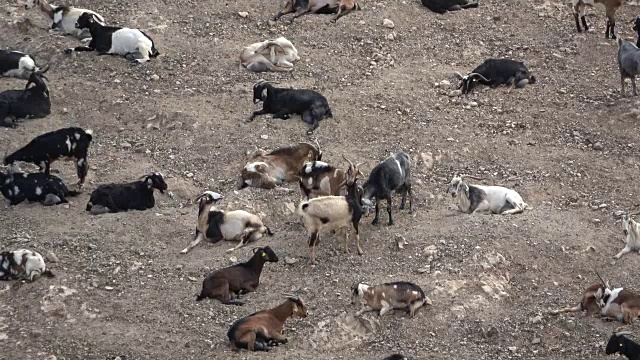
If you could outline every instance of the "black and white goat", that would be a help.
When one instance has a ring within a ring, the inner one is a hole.
[[[302,120],[311,126],[307,133],[313,132],[319,125],[319,121],[326,117],[333,117],[332,113],[327,100],[324,96],[312,90],[279,88],[273,87],[270,82],[260,79],[253,87],[253,103],[263,102],[263,108],[252,113],[247,121],[251,122],[256,116],[266,114],[273,114],[273,118],[282,119],[284,120],[289,119],[291,114],[298,114],[302,116]]]
[[[40,71],[39,67],[36,64],[34,58],[30,55],[17,51],[6,50],[0,49],[0,76],[13,77],[25,80],[29,80],[32,73]]]
[[[504,215],[520,213],[531,207],[524,202],[520,195],[514,190],[499,186],[488,186],[468,184],[464,182],[463,178],[470,178],[478,180],[483,179],[467,175],[460,175],[453,178],[448,187],[447,191],[455,200],[457,197],[457,205],[460,211],[470,214],[476,212],[488,211],[496,214],[500,214]]]
[[[10,168],[7,173],[0,173],[0,192],[10,201],[10,205],[17,205],[26,200],[30,202],[39,202],[46,206],[54,205],[62,203],[68,203],[67,197],[72,197],[81,194],[76,191],[69,191],[63,181],[59,178],[55,176],[43,173],[23,173]]]
[[[54,277],[54,274],[49,270],[46,267],[43,257],[37,252],[25,249],[20,249],[20,250],[0,252],[0,280],[19,280],[26,279],[30,281],[34,281],[41,276]]]
[[[203,240],[216,243],[222,240],[233,241],[240,240],[240,243],[235,247],[226,251],[231,252],[240,248],[263,237],[265,233],[270,236],[274,235],[268,227],[264,225],[260,217],[243,210],[238,210],[225,212],[218,210],[213,207],[215,203],[223,198],[223,195],[210,191],[206,191],[195,199],[199,202],[198,222],[195,233],[195,237],[181,253],[185,254],[198,244]]]
[[[44,80],[48,79],[43,75],[46,70],[41,72],[40,71],[32,72],[24,90],[8,90],[0,93],[0,126],[10,127],[14,127],[19,119],[43,118],[51,113],[51,103],[48,89]],[[35,85],[30,88],[31,83]]]
[[[624,331],[614,331],[608,341],[604,352],[608,355],[619,353],[625,356],[630,360],[640,360],[640,344],[637,343],[629,338],[628,336],[633,336],[633,333]]]
[[[92,37],[91,42],[86,46],[80,46],[73,48],[66,49],[64,54],[70,54],[74,51],[97,51],[99,55],[119,55],[123,56],[134,63],[143,63],[149,61],[151,57],[155,57],[160,54],[155,47],[153,40],[146,34],[140,30],[136,29],[108,26],[102,25],[96,20],[95,16],[89,13],[84,13],[79,17],[75,26],[79,29],[83,29],[88,28]]]
[[[535,84],[536,79],[529,71],[525,65],[521,62],[509,59],[487,59],[470,73],[464,76],[456,71],[456,75],[460,78],[461,82],[459,86],[462,90],[462,94],[468,94],[478,84],[486,85],[495,88],[503,84],[508,85],[514,84],[515,88],[521,88],[528,84]]]
[[[410,174],[411,168],[411,160],[409,155],[403,152],[399,152],[392,155],[376,166],[372,169],[368,179],[362,186],[363,190],[362,203],[365,214],[369,214],[373,205],[371,199],[376,198],[375,209],[375,215],[372,224],[377,224],[379,220],[380,199],[387,199],[387,210],[389,217],[389,225],[393,225],[392,210],[392,192],[401,193],[402,197],[400,209],[404,209],[408,194],[409,200],[409,210],[412,211],[412,195]]]
[[[416,284],[409,282],[393,282],[373,286],[362,283],[358,283],[352,287],[352,304],[359,304],[363,307],[355,314],[359,315],[369,311],[379,311],[379,315],[382,316],[394,309],[400,309],[405,310],[412,318],[419,308],[426,304],[432,305],[432,301],[427,297],[422,289]]]
[[[92,192],[91,196],[86,208],[91,214],[95,215],[109,212],[113,213],[131,210],[146,210],[155,207],[154,189],[158,190],[162,193],[168,189],[167,185],[162,174],[158,172],[143,176],[142,180],[129,183],[101,185]]]
[[[88,149],[91,142],[93,134],[91,130],[86,130],[76,127],[70,127],[57,130],[40,135],[33,139],[25,146],[8,156],[4,160],[4,164],[9,165],[19,161],[29,162],[38,165],[41,171],[49,174],[51,163],[61,158],[70,158],[75,160],[79,186],[83,185],[89,168],[87,158]]]
[[[622,287],[610,289],[607,281],[604,289],[599,289],[595,295],[597,302],[601,309],[599,316],[620,321],[627,325],[632,324],[635,319],[640,316],[640,295],[633,292]]]
[[[105,21],[103,17],[94,11],[70,6],[57,6],[49,4],[46,0],[26,0],[25,9],[30,9],[37,5],[42,13],[50,19],[51,21],[50,33],[58,32],[64,35],[71,35],[81,40],[85,41],[90,40],[91,36],[90,32],[86,29],[79,29],[74,26],[79,18],[84,12],[94,15],[97,21],[104,25]]]
[[[475,8],[479,6],[478,2],[474,2],[470,3],[469,0],[421,0],[422,4],[430,10],[439,14],[444,14],[449,11],[456,11],[464,9]]]

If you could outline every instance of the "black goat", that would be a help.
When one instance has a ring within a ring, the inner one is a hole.
[[[392,192],[402,193],[402,200],[399,208],[404,210],[407,194],[409,195],[409,208],[412,212],[412,195],[410,177],[411,160],[408,154],[402,152],[398,152],[389,157],[372,169],[368,179],[362,186],[363,190],[362,202],[365,213],[369,215],[372,205],[371,199],[376,198],[375,211],[375,215],[372,224],[377,224],[379,220],[379,207],[380,199],[387,199],[387,210],[389,217],[389,225],[393,225],[392,210]]]
[[[640,345],[625,336],[631,334],[630,332],[614,332],[609,339],[605,351],[607,355],[619,353],[625,356],[631,360],[640,360]]]
[[[69,203],[65,198],[79,195],[80,193],[76,191],[69,191],[61,179],[55,176],[43,173],[30,173],[14,172],[10,170],[5,174],[0,173],[0,192],[10,201],[10,205],[16,205],[26,200],[30,202],[40,202],[46,206],[54,205],[62,203]]]
[[[463,9],[473,8],[477,8],[479,6],[478,2],[471,3],[467,0],[421,0],[422,4],[430,10],[437,13],[442,14],[446,13],[448,11],[455,11]]]
[[[155,187],[162,193],[168,188],[161,173],[156,172],[146,176],[141,180],[129,183],[121,184],[113,184],[101,185],[94,190],[87,205],[86,210],[95,215],[110,212],[114,213],[130,210],[145,210],[155,207],[155,201],[153,192]]]
[[[33,139],[26,145],[4,159],[4,164],[7,165],[20,161],[33,163],[39,166],[41,171],[50,174],[50,164],[61,157],[74,158],[76,161],[76,165],[77,175],[79,179],[78,185],[83,186],[88,170],[87,152],[92,139],[92,131],[83,129],[76,127],[70,127],[57,130],[40,135]]]
[[[252,121],[256,116],[266,114],[274,114],[272,118],[277,118],[285,120],[290,118],[290,114],[298,114],[302,116],[302,120],[311,126],[309,133],[313,132],[319,125],[319,121],[326,117],[333,117],[332,113],[327,100],[324,96],[312,90],[300,89],[275,88],[267,81],[261,79],[253,86],[253,103],[263,102],[263,109],[253,112],[247,121]]]
[[[407,360],[409,359],[405,356],[401,354],[393,354],[391,355],[386,357],[382,360]],[[424,0],[423,1],[424,3]]]
[[[31,118],[42,118],[50,114],[51,102],[50,103],[49,91],[43,79],[48,79],[43,75],[49,68],[42,71],[32,72],[24,90],[8,90],[0,93],[0,126],[11,127],[16,126],[16,119]],[[34,87],[28,88],[33,83]]]
[[[521,88],[528,84],[535,84],[536,80],[534,76],[530,73],[524,63],[509,59],[487,59],[470,73],[464,76],[459,73],[455,74],[462,80],[459,86],[464,94],[468,93],[479,83],[494,88],[503,84],[509,85],[514,84],[516,88]]]
[[[35,63],[33,57],[22,52],[16,51],[4,50],[0,49],[0,76],[13,77],[21,79],[28,80],[33,72],[37,72],[40,70]]]
[[[234,301],[232,294],[237,295],[254,292],[259,285],[259,280],[263,267],[266,262],[278,262],[278,257],[268,245],[267,247],[254,249],[254,254],[249,261],[231,266],[223,269],[217,270],[209,274],[203,282],[201,294],[197,296],[196,301],[200,301],[206,298],[214,298],[220,300],[223,304],[240,305],[245,304],[238,301]]]
[[[637,33],[638,37],[636,44],[637,47],[640,47],[640,16],[637,16],[634,22],[633,29]]]

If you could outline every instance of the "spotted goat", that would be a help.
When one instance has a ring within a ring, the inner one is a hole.
[[[25,249],[19,249],[21,250],[0,252],[0,280],[26,280],[33,281],[41,276],[54,277],[54,275],[50,270],[46,268],[45,262],[42,256],[37,252]]]
[[[426,304],[431,305],[431,300],[427,297],[422,289],[416,284],[408,282],[393,282],[373,286],[362,283],[355,284],[352,288],[352,304],[359,304],[363,307],[356,313],[357,316],[369,311],[379,311],[379,315],[382,316],[392,310],[396,309],[405,310],[412,318],[418,309]]]
[[[0,190],[5,198],[7,198],[12,206],[17,205],[26,200],[30,202],[39,202],[46,206],[56,205],[62,203],[68,203],[67,197],[72,197],[81,194],[76,191],[69,191],[63,181],[59,177],[44,173],[24,173],[14,168],[9,169],[6,174],[0,173]]]

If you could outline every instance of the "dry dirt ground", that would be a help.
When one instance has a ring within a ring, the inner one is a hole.
[[[589,11],[593,32],[577,34],[567,3],[506,0],[484,0],[478,9],[440,15],[431,13],[417,1],[365,1],[362,9],[331,25],[328,16],[305,16],[292,25],[269,25],[265,20],[280,9],[280,1],[112,1],[70,3],[99,11],[110,23],[147,29],[162,55],[144,66],[131,67],[124,59],[86,53],[64,56],[62,50],[78,43],[72,39],[48,35],[42,14],[13,2],[1,6],[0,45],[32,53],[39,63],[51,63],[52,114],[44,119],[23,122],[17,129],[0,128],[1,151],[14,151],[36,135],[66,126],[90,128],[96,132],[90,152],[91,169],[86,190],[68,206],[44,207],[36,203],[0,208],[2,251],[23,248],[55,253],[60,261],[50,264],[57,277],[29,284],[5,283],[0,288],[0,359],[115,359],[257,359],[379,359],[396,351],[420,359],[605,359],[604,344],[617,324],[578,315],[549,316],[549,309],[576,304],[584,287],[597,281],[595,268],[613,283],[640,291],[640,281],[631,276],[640,264],[638,253],[611,259],[624,245],[616,212],[635,208],[640,147],[638,98],[620,98],[615,41],[604,39],[603,9]],[[304,226],[286,205],[300,200],[296,183],[288,185],[292,192],[251,189],[233,191],[247,151],[267,149],[307,140],[306,127],[297,117],[284,121],[259,116],[251,125],[243,121],[255,107],[251,101],[251,84],[263,77],[290,86],[317,89],[329,98],[335,118],[323,120],[316,134],[328,161],[342,166],[341,153],[356,162],[367,161],[365,172],[392,152],[404,149],[413,156],[414,213],[396,211],[395,225],[372,226],[368,217],[361,226],[364,256],[343,254],[339,238],[327,235],[319,247],[319,266],[310,267]],[[195,302],[203,278],[210,271],[250,257],[246,250],[225,254],[231,243],[199,246],[186,256],[178,253],[192,237],[197,210],[193,198],[207,188],[224,194],[223,209],[248,209],[261,214],[276,234],[259,243],[272,246],[278,255],[300,260],[290,266],[282,261],[266,265],[258,291],[246,296],[244,307],[224,306],[215,301]],[[266,354],[232,353],[225,335],[229,325],[241,316],[282,303],[282,292],[298,292],[311,308],[307,319],[289,319],[284,330],[290,342]],[[518,190],[534,209],[518,216],[466,215],[455,210],[443,190],[456,172],[485,176],[486,183],[507,185]],[[371,283],[405,280],[421,285],[434,302],[411,319],[398,312],[380,319],[373,312],[355,320],[348,289],[358,279]],[[157,206],[149,211],[90,216],[84,211],[89,194],[98,184],[130,181],[153,170],[165,173],[173,198],[156,194]],[[468,71],[488,57],[514,57],[527,63],[539,82],[520,90],[505,88],[479,90],[466,100],[447,96],[455,87],[433,85],[453,78],[453,71]],[[238,68],[237,57],[243,45],[283,35],[296,45],[302,57],[291,74],[253,74]],[[635,41],[629,22],[639,9],[625,4],[618,12],[618,33]],[[54,163],[67,184],[77,181],[72,163]],[[3,78],[0,89],[22,88],[24,82]],[[410,244],[399,250],[394,241],[402,235]],[[395,22],[394,30],[380,26],[385,17]]]

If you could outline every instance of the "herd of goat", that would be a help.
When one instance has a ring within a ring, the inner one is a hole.
[[[412,159],[406,152],[398,151],[373,167],[366,179],[360,169],[362,163],[355,164],[342,154],[347,167],[343,168],[322,161],[323,154],[316,139],[315,144],[304,142],[267,151],[258,150],[249,156],[239,175],[239,190],[248,187],[274,189],[289,183],[298,183],[302,199],[297,210],[307,231],[311,264],[317,264],[316,251],[321,234],[343,232],[345,252],[350,252],[349,232],[353,232],[357,253],[362,256],[359,225],[363,215],[368,215],[375,207],[374,225],[379,222],[380,202],[385,200],[389,226],[394,224],[392,198],[393,193],[402,195],[399,208],[413,210],[413,198],[411,182]],[[0,191],[13,207],[26,200],[49,206],[68,202],[67,198],[80,195],[89,169],[88,154],[94,135],[92,131],[76,127],[68,127],[40,135],[4,158],[5,172],[0,173]],[[86,44],[65,50],[66,55],[78,51],[97,51],[99,55],[111,54],[123,56],[134,64],[144,63],[159,55],[152,39],[141,30],[109,26],[101,15],[91,10],[49,4],[46,0],[28,0],[25,9],[36,7],[51,20],[51,32],[74,36]],[[0,126],[15,127],[19,120],[45,117],[51,113],[50,95],[45,80],[49,67],[40,68],[32,56],[18,51],[0,50],[0,75],[27,80],[25,89],[0,92]],[[199,205],[194,238],[181,253],[186,254],[201,242],[238,241],[232,251],[274,234],[258,215],[243,210],[221,211],[214,206],[225,197],[213,191],[205,191],[194,200]],[[227,332],[231,348],[266,351],[288,340],[282,333],[285,321],[293,315],[307,317],[307,307],[301,297],[285,293],[286,301],[277,307],[257,312],[236,321]],[[312,90],[274,87],[270,81],[260,80],[253,85],[253,102],[262,104],[263,108],[252,113],[246,121],[252,121],[257,115],[272,114],[274,118],[287,119],[296,113],[310,126],[309,133],[317,129],[322,119],[333,117],[327,98]],[[211,272],[204,280],[197,301],[212,297],[223,304],[242,305],[239,296],[257,290],[264,264],[280,261],[274,250],[267,246],[254,246],[252,258],[245,262]],[[100,185],[92,191],[85,210],[94,215],[132,210],[146,210],[155,207],[154,191],[165,192],[169,188],[160,172],[154,172],[130,183]],[[466,213],[483,212],[506,215],[521,213],[530,207],[515,190],[504,187],[471,184],[466,179],[482,180],[469,175],[455,175],[446,190],[461,211]],[[403,310],[412,318],[419,307],[433,304],[419,286],[409,282],[395,282],[376,285],[357,283],[352,286],[352,303],[361,305],[358,315],[366,311],[377,311],[381,316],[394,309]],[[630,324],[640,315],[640,295],[623,288],[613,288],[600,277],[601,282],[588,287],[577,306],[555,310],[553,314],[584,311]],[[537,81],[522,62],[509,59],[489,59],[465,75],[457,73],[462,94],[470,93],[478,84],[489,86],[512,85],[519,88]],[[281,37],[256,43],[244,48],[240,55],[240,65],[251,72],[292,71],[294,61],[301,59],[290,40]],[[0,252],[0,280],[24,279],[32,281],[41,276],[54,276],[38,252],[21,250]],[[293,14],[290,20],[311,13],[333,13],[332,22],[360,7],[354,0],[288,0],[284,9],[273,17],[274,21],[287,14]],[[640,36],[637,44],[618,38],[618,61],[621,78],[621,93],[625,96],[625,79],[630,78],[636,95],[635,76],[640,74]],[[577,30],[588,29],[583,9],[598,2],[605,6],[607,18],[606,37],[615,38],[615,12],[622,4],[623,0],[572,0]],[[606,354],[618,352],[632,359],[640,359],[640,346],[627,337],[628,332],[615,331],[606,347]],[[74,161],[78,178],[77,190],[69,190],[60,178],[51,174],[51,164],[60,158]],[[614,258],[640,249],[640,225],[628,214],[623,216],[622,223],[626,246]],[[423,5],[438,14],[480,6],[465,0],[422,0]],[[41,172],[25,173],[17,165],[21,162],[36,164]],[[385,359],[407,359],[403,355],[395,354]],[[640,33],[640,16],[633,28]]]

